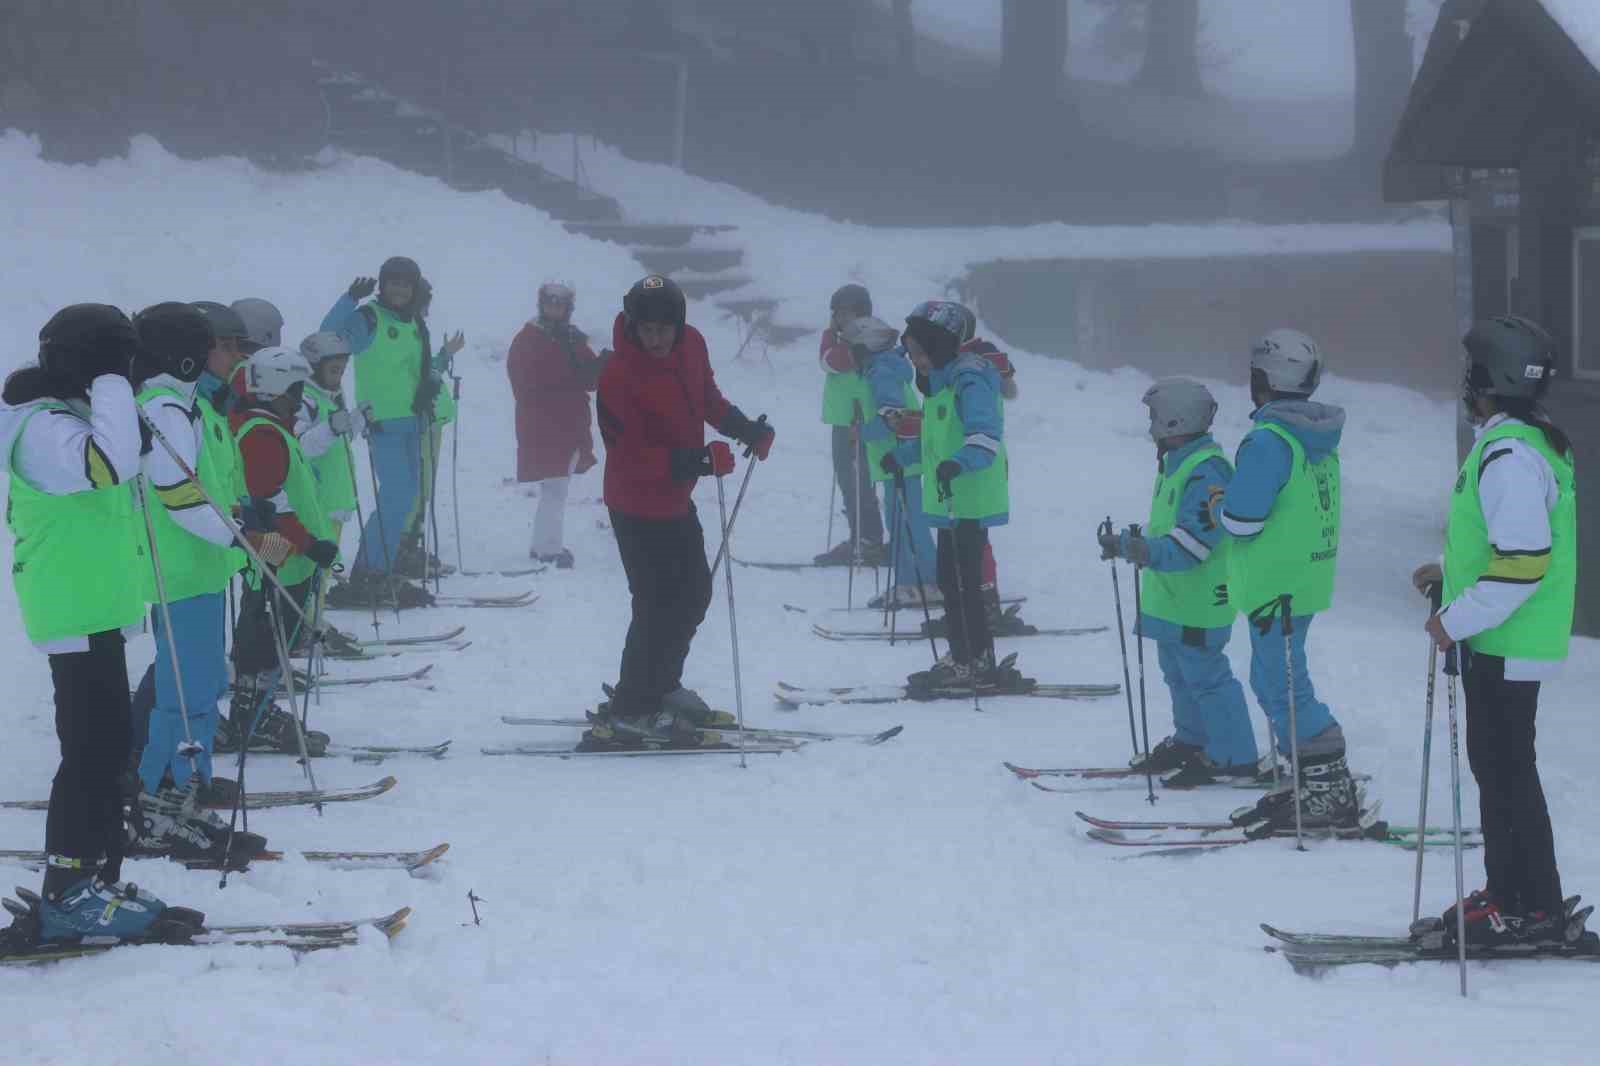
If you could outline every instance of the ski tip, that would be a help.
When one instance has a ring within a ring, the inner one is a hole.
[[[1085,812],[1077,809],[1074,813],[1075,817],[1084,822],[1092,825],[1096,824],[1096,820]]]
[[[901,734],[904,729],[904,725],[896,725],[874,736],[870,742],[874,745],[880,744]]]
[[[1022,767],[1006,761],[1002,763],[1004,767],[1018,777],[1025,780],[1031,780],[1040,776],[1037,771],[1030,768]]]
[[[1052,792],[1054,791],[1033,778],[1026,778],[1028,784],[1041,791]]]

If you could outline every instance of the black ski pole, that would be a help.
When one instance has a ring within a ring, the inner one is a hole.
[[[884,615],[882,622],[889,630],[891,648],[896,642],[898,606],[897,591],[905,576],[900,572],[900,548],[902,544],[902,525],[905,517],[902,510],[890,502],[894,498],[886,491],[885,517],[892,516],[888,538],[888,582],[882,596]]]
[[[1438,661],[1438,646],[1429,636],[1428,673],[1426,687],[1419,812],[1417,818],[1418,840],[1413,899],[1413,923],[1419,921],[1426,834],[1429,780],[1431,771],[1431,746]],[[1426,594],[1430,601],[1430,616],[1439,613],[1442,600],[1442,590],[1438,582],[1428,584]]]
[[[1127,705],[1130,737],[1133,753],[1132,764],[1137,764],[1140,754],[1133,702],[1133,692],[1126,639],[1126,634],[1115,555],[1107,554],[1103,557],[1109,562],[1114,593],[1114,599]],[[1112,535],[1114,531],[1111,519],[1108,515],[1099,530],[1102,536]],[[1153,783],[1149,784],[1153,793]]]
[[[959,521],[955,515],[953,495],[945,483],[940,483],[939,490],[945,504],[947,516],[951,522],[950,535],[954,580],[958,602],[956,612],[947,609],[947,619],[954,615],[961,628],[963,642],[966,647],[974,711],[981,712],[977,674],[977,651],[973,644],[971,628],[968,623],[968,599],[965,580],[962,571],[963,556],[959,531]]]
[[[461,420],[459,404],[461,394],[460,379],[452,373],[453,391],[458,413],[452,425],[452,500],[455,536],[458,558],[458,572],[465,572],[461,528],[459,497],[459,431]]]
[[[916,557],[914,542],[911,547],[911,556],[913,568],[913,575],[916,581],[919,599],[924,619],[923,629],[929,640],[933,661],[936,665],[939,657],[936,644],[924,577],[920,569],[920,562]],[[908,492],[903,471],[897,470],[895,474],[895,490],[899,498],[902,512],[905,516],[907,527],[910,527]]]
[[[1294,799],[1296,851],[1306,851],[1303,841],[1303,812],[1297,719],[1297,702],[1294,681],[1292,646],[1293,631],[1292,610],[1292,597],[1287,593],[1279,597],[1285,660],[1285,675],[1289,714],[1289,735],[1291,754],[1291,788]]]
[[[1148,726],[1146,692],[1146,675],[1142,633],[1137,632],[1142,616],[1142,567],[1135,561],[1133,565],[1134,580],[1136,645],[1139,685],[1139,705],[1143,738],[1144,756],[1148,771],[1150,760],[1150,750]],[[1147,772],[1147,802],[1153,805],[1157,800],[1153,788],[1153,775]],[[1142,533],[1139,524],[1130,524],[1131,538],[1138,539]]]
[[[1460,655],[1459,645],[1452,645],[1445,653],[1445,666],[1452,780],[1454,859],[1456,897],[1457,941],[1461,996],[1467,997],[1467,977],[1466,954],[1461,787],[1457,703],[1457,677],[1459,673]],[[1418,842],[1419,849],[1425,844],[1425,837],[1419,835]],[[1419,826],[1419,833],[1425,833],[1426,826]]]

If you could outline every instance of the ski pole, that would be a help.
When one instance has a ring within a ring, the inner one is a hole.
[[[968,600],[962,569],[962,556],[959,521],[955,514],[953,494],[944,482],[939,487],[950,523],[950,538],[954,579],[958,604],[954,613],[961,628],[962,640],[967,652],[974,711],[981,712],[976,668],[977,660],[977,650],[974,646],[969,625]],[[947,607],[947,619],[952,613]]]
[[[458,572],[465,572],[461,531],[458,476],[459,472],[459,430],[461,420],[459,406],[461,392],[460,378],[452,374],[453,392],[457,407],[457,416],[452,425],[452,500],[455,536],[458,559]]]
[[[1429,637],[1428,674],[1426,689],[1421,778],[1417,824],[1419,834],[1426,834],[1428,792],[1431,764],[1431,743],[1438,659],[1437,644]],[[1414,882],[1413,907],[1413,924],[1420,919],[1424,848],[1420,836]],[[1431,614],[1437,614],[1442,601],[1442,591],[1438,583],[1431,583],[1426,591],[1431,603]]]
[[[896,590],[903,581],[903,576],[900,572],[900,550],[904,516],[894,503],[890,491],[885,491],[885,517],[889,518],[888,549],[888,575],[887,586],[881,597],[883,608],[882,625],[889,629],[891,648],[896,644],[897,612]]]
[[[307,652],[307,682],[302,699],[302,709],[299,718],[302,730],[309,729],[309,711],[313,690],[317,691],[320,706],[320,687],[318,683],[318,660],[322,642],[313,634]],[[312,609],[314,617],[321,619],[320,590],[324,574],[323,570],[319,567],[314,570],[308,592],[308,602]]]
[[[1289,739],[1291,755],[1291,789],[1293,796],[1295,815],[1296,851],[1306,851],[1303,841],[1303,824],[1301,794],[1301,778],[1297,724],[1297,702],[1294,680],[1292,639],[1293,635],[1292,608],[1292,596],[1283,593],[1279,598],[1285,660],[1285,675],[1289,714]]]
[[[1453,805],[1453,829],[1458,959],[1461,996],[1467,997],[1467,979],[1464,900],[1463,839],[1461,804],[1461,781],[1458,734],[1457,689],[1460,655],[1457,645],[1453,645],[1445,652],[1445,665]],[[1424,832],[1425,825],[1418,830]]]
[[[1139,761],[1140,753],[1133,701],[1133,689],[1130,671],[1125,626],[1115,554],[1104,556],[1109,563],[1114,593],[1114,600],[1124,680],[1124,688],[1127,704],[1129,729],[1134,763]],[[1101,536],[1110,536],[1115,531],[1111,519],[1109,515],[1098,529]],[[1153,782],[1149,782],[1150,789],[1153,794]]]
[[[730,528],[732,523],[736,521],[755,466],[753,462],[748,465],[729,518]],[[731,552],[725,536],[724,541],[719,547],[717,554],[711,566],[713,577],[720,566],[725,552]],[[747,446],[744,452],[745,459],[751,459],[754,454],[754,448]],[[764,425],[768,419],[764,413],[756,420],[758,425]]]
[[[860,459],[859,412],[851,427],[851,445],[853,478],[852,493],[854,504],[851,525],[852,550],[847,585],[847,609],[853,608],[853,587],[856,570],[863,562],[860,537],[862,518],[860,483],[861,474]]]
[[[744,727],[742,681],[734,590],[733,586],[731,549],[723,554],[724,577],[728,603],[731,649],[733,665],[739,734],[740,767],[746,768],[746,736]],[[731,530],[725,496],[724,477],[720,474],[716,479],[720,518],[723,534],[724,547],[728,546]],[[749,465],[754,468],[754,460]]]
[[[428,517],[434,546],[432,563],[435,574],[435,595],[440,593],[440,582],[442,575],[442,559],[437,509],[437,491],[438,469],[442,439],[442,430],[430,429],[430,453],[431,457]]]
[[[913,574],[917,584],[918,593],[924,619],[924,630],[929,640],[933,660],[936,664],[939,658],[933,631],[933,627],[924,578],[915,551],[914,542],[911,547]],[[895,470],[895,489],[899,499],[902,513],[905,517],[905,523],[909,531],[911,523],[909,515],[909,496],[903,471]]]
[[[832,534],[835,522],[835,509],[839,493],[839,488],[837,480],[837,471],[835,467],[830,472],[830,496],[828,508],[828,522],[826,538],[825,551],[831,551],[833,547],[832,542]]]
[[[136,494],[143,517],[147,541],[149,547],[159,610],[166,639],[182,723],[184,739],[176,752],[190,762],[191,776],[198,756],[205,750],[193,737],[171,615],[147,489],[147,476],[142,473],[135,478]]]
[[[377,590],[374,584],[369,583],[369,599],[372,616],[372,625],[375,639],[381,639],[381,627],[377,602]],[[353,492],[358,483],[350,440],[346,439],[343,443]],[[366,544],[366,528],[360,505],[358,492],[356,498],[355,514],[358,525],[358,532],[361,544]],[[374,502],[376,510],[376,498]]]
[[[1146,692],[1146,672],[1142,633],[1137,632],[1142,616],[1142,569],[1138,563],[1133,563],[1135,612],[1136,650],[1139,685],[1139,707],[1143,736],[1143,746],[1144,758],[1149,770],[1150,754]],[[1157,801],[1153,788],[1153,775],[1147,771],[1147,802],[1152,805]],[[1139,539],[1141,531],[1139,524],[1130,524],[1131,537]]]
[[[385,560],[383,571],[383,577],[388,587],[397,621],[400,619],[399,597],[396,590],[393,571],[393,566],[387,539],[386,525],[383,516],[379,482],[369,437],[368,458],[369,473],[373,487],[374,503],[374,514],[377,520],[381,547]],[[368,570],[372,569],[371,551],[366,551]],[[363,551],[368,547],[363,544]]]

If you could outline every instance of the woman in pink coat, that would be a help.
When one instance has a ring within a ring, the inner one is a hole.
[[[576,296],[570,284],[547,281],[538,291],[538,317],[525,325],[515,338],[508,354],[507,367],[516,407],[518,481],[540,483],[530,557],[565,569],[574,566],[573,554],[564,545],[563,522],[570,477],[595,466],[589,393],[595,390],[605,358],[594,355],[585,335],[570,324]]]

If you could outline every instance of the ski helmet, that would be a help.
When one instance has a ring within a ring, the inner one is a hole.
[[[845,342],[853,347],[859,346],[869,353],[875,353],[887,350],[894,346],[898,338],[898,331],[893,327],[870,315],[863,315],[852,320],[841,330],[841,337]]]
[[[418,264],[409,257],[397,256],[387,259],[379,269],[379,286],[390,280],[400,280],[408,282],[414,287],[419,285],[422,277]]]
[[[1474,323],[1462,341],[1466,354],[1465,396],[1469,403],[1480,396],[1533,401],[1542,397],[1555,373],[1556,352],[1554,340],[1542,327],[1527,318],[1505,315],[1482,319]]]
[[[1208,387],[1198,382],[1184,378],[1165,378],[1155,382],[1143,395],[1142,401],[1149,409],[1151,438],[1157,441],[1170,437],[1189,436],[1205,433],[1210,429],[1218,406]]]
[[[205,367],[207,357],[215,343],[214,329],[204,313],[189,303],[165,302],[146,308],[135,315],[132,321],[152,366],[182,382],[191,383],[198,380]]]
[[[855,283],[849,283],[835,290],[830,300],[830,311],[835,312],[845,310],[857,316],[871,315],[874,311],[869,291],[862,285]]]
[[[907,318],[906,334],[914,338],[936,366],[944,366],[956,356],[961,343],[964,307],[952,301],[926,301],[917,305]]]
[[[558,280],[548,280],[540,285],[537,294],[537,302],[541,307],[547,302],[558,302],[563,303],[571,310],[575,305],[575,289],[571,282]]]
[[[1316,344],[1309,336],[1297,330],[1282,328],[1267,333],[1251,347],[1251,364],[1252,384],[1261,383],[1271,392],[1301,396],[1310,396],[1318,386],[1325,366],[1325,358]]]
[[[352,352],[351,345],[343,335],[333,331],[320,331],[309,335],[300,342],[299,352],[314,369],[328,359],[351,356]]]
[[[246,391],[259,399],[275,399],[288,393],[298,383],[309,382],[312,378],[312,369],[306,357],[295,351],[282,347],[268,347],[253,353],[244,364]]]
[[[977,336],[977,318],[975,312],[963,304],[958,305],[962,314],[962,328],[959,341],[964,345],[972,341]]]
[[[244,321],[237,312],[228,306],[214,301],[195,301],[191,305],[204,314],[210,323],[215,337],[219,339],[231,338],[245,341],[249,336],[249,331]]]
[[[233,302],[231,308],[245,324],[247,341],[259,347],[279,347],[282,343],[282,328],[284,320],[277,307],[267,300],[258,298],[244,298]]]
[[[85,390],[99,369],[108,365],[128,366],[142,350],[139,336],[132,323],[120,309],[111,305],[86,303],[70,305],[56,312],[41,329],[39,335],[39,365],[50,378],[65,385],[80,387]]]
[[[630,288],[624,299],[624,311],[629,329],[634,329],[640,321],[674,325],[680,334],[686,322],[686,299],[678,285],[666,276],[654,274],[641,279]]]

